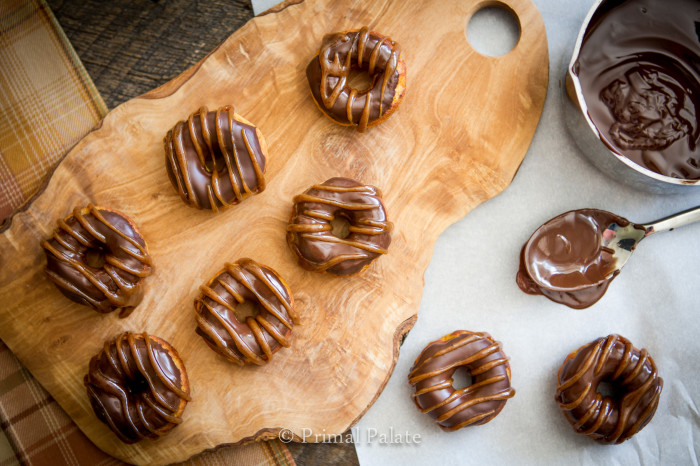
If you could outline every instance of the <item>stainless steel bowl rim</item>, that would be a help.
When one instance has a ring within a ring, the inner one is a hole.
[[[700,180],[689,180],[672,177],[660,174],[644,167],[631,160],[623,154],[615,150],[605,143],[598,129],[591,119],[578,76],[574,73],[573,68],[579,56],[583,40],[585,33],[594,14],[601,4],[609,0],[597,0],[588,12],[583,22],[576,40],[573,53],[567,71],[570,79],[574,86],[577,102],[585,120],[600,142],[606,146],[610,153],[623,163],[634,170],[639,172],[646,176],[662,182],[677,185],[686,185],[691,186],[699,184]]]

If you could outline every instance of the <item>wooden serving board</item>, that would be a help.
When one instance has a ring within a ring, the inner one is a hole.
[[[465,34],[466,23],[483,0],[400,1],[309,0],[298,4],[289,3],[246,24],[195,67],[164,86],[118,107],[65,157],[40,195],[15,217],[0,237],[0,336],[96,445],[124,461],[145,464],[174,462],[224,443],[239,443],[273,437],[284,427],[301,436],[304,429],[326,434],[343,433],[359,419],[382,391],[395,365],[401,338],[415,323],[427,267],[437,237],[449,225],[508,186],[526,153],[543,107],[548,81],[548,55],[545,31],[540,14],[529,0],[502,0],[519,18],[523,34],[514,50],[499,59],[481,56],[470,47]],[[38,243],[52,234],[57,219],[90,202],[124,211],[140,226],[155,263],[155,274],[148,278],[145,298],[130,317],[105,316],[65,299],[44,275],[45,257]],[[184,412],[184,423],[162,439],[124,446],[92,413],[82,382],[89,360],[106,340],[125,330],[145,331],[168,340],[181,353],[190,377],[194,398]],[[220,214],[185,207],[169,182],[164,164],[162,139],[168,129],[204,104],[212,109],[232,103],[238,112],[259,127],[269,144],[267,190]],[[196,335],[193,304],[199,287],[224,265],[246,256],[276,269],[289,282],[302,323],[294,329],[292,347],[278,352],[267,366],[240,368],[220,358]],[[394,230],[390,251],[359,276],[338,278],[301,270],[286,244],[285,231],[294,195],[333,176],[351,177],[381,188]],[[399,42],[408,71],[406,98],[393,117],[364,133],[333,124],[316,108],[307,86],[305,68],[327,32],[355,29],[365,24]]]

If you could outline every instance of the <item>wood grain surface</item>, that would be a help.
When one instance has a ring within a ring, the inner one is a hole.
[[[438,234],[477,205],[505,189],[518,169],[537,125],[547,87],[547,42],[541,16],[529,0],[505,0],[521,21],[522,36],[514,51],[500,58],[486,58],[471,50],[464,33],[469,16],[484,3],[478,0],[438,0],[427,2],[309,0],[251,20],[191,71],[152,92],[115,108],[99,127],[74,148],[56,170],[44,192],[25,211],[18,213],[0,239],[0,336],[97,446],[117,457],[140,464],[168,463],[219,445],[269,437],[286,427],[299,436],[304,429],[327,434],[343,432],[356,422],[378,396],[394,369],[400,338],[414,324],[422,290],[424,273]],[[50,235],[57,220],[88,201],[123,211],[136,221],[149,244],[157,271],[148,279],[145,299],[130,317],[102,316],[65,299],[42,274],[45,260],[38,241]],[[124,446],[92,413],[81,381],[89,360],[105,340],[124,330],[149,331],[176,346],[188,368],[194,396],[184,415],[184,423],[163,439]],[[267,139],[270,153],[266,191],[219,215],[185,207],[170,184],[164,166],[162,137],[174,123],[202,105],[214,108],[229,103],[258,126]],[[280,350],[267,366],[239,368],[216,356],[194,332],[193,301],[200,286],[222,267],[223,262],[248,256],[276,269],[292,286],[302,323],[294,329],[292,348]],[[285,243],[285,229],[294,195],[333,176],[347,176],[381,187],[394,231],[390,252],[357,277],[340,279],[301,270]],[[320,113],[309,95],[304,70],[325,33],[356,28],[366,24],[400,42],[408,69],[408,95],[397,112],[386,122],[364,134],[333,124]]]

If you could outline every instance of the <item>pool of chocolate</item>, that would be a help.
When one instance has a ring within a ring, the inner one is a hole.
[[[578,76],[590,117],[605,144],[641,166],[663,175],[688,180],[700,180],[700,130],[697,119],[700,107],[700,3],[696,0],[609,0],[601,3],[588,24],[573,72]]]
[[[613,251],[603,245],[603,235],[608,226],[614,223],[620,226],[628,226],[630,221],[606,211],[595,209],[581,209],[564,213],[548,221],[536,230],[521,250],[520,267],[515,280],[521,289],[527,294],[541,294],[553,301],[578,309],[589,307],[601,298],[616,275],[616,260],[613,256]]]

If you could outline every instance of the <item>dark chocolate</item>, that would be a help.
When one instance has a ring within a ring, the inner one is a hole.
[[[263,140],[255,127],[242,120],[236,115],[232,106],[226,106],[214,111],[208,112],[206,106],[191,115],[187,121],[180,121],[169,131],[164,140],[166,165],[170,180],[184,202],[192,207],[217,211],[221,208],[227,208],[237,204],[250,195],[262,192],[265,188],[264,173],[266,169],[266,157]]]
[[[293,211],[287,230],[287,239],[291,249],[297,256],[301,265],[308,270],[328,273],[339,276],[356,274],[362,271],[376,258],[388,252],[393,225],[388,221],[385,209],[381,199],[381,192],[373,186],[364,185],[354,180],[343,178],[332,178],[322,184],[313,186],[304,193],[295,197]],[[333,234],[331,222],[337,218],[343,218],[349,222],[349,236],[341,238]]]
[[[605,338],[600,338],[584,346],[568,355],[558,373],[558,384],[555,397],[562,411],[576,432],[584,434],[603,444],[619,444],[630,438],[647,425],[656,411],[663,386],[663,381],[659,376],[653,360],[645,349],[638,350],[626,339],[618,335],[610,335]],[[601,382],[609,384],[611,394],[601,394],[598,390]]]
[[[47,258],[46,273],[62,293],[73,301],[90,306],[100,313],[108,313],[116,310],[120,310],[120,317],[126,317],[141,301],[143,296],[144,278],[152,273],[153,267],[145,242],[133,223],[123,214],[113,210],[91,205],[84,209],[75,208],[71,216],[58,221],[58,226],[52,238],[41,243]]]
[[[697,0],[607,0],[600,5],[588,25],[574,70],[580,81],[590,117],[605,143],[617,152],[649,170],[671,177],[690,180],[700,179],[700,129],[697,118],[700,102],[700,39],[697,33],[700,22],[700,6]]]
[[[202,293],[195,301],[197,327],[196,331],[212,349],[227,359],[239,365],[252,364],[262,365],[268,362],[276,351],[291,344],[289,339],[293,326],[297,321],[292,294],[285,282],[275,271],[250,259],[244,258],[233,264],[226,264],[225,269],[201,288]],[[250,301],[256,308],[256,315],[246,317],[243,322],[236,314],[236,305]]]
[[[401,71],[406,68],[400,57],[400,46],[389,38],[364,28],[357,31],[343,32],[325,35],[319,52],[309,64],[306,71],[312,94],[320,109],[336,122],[347,125],[356,125],[360,133],[387,114],[392,105],[400,78]],[[370,88],[363,90],[354,89],[347,83],[352,69],[366,70],[371,80]]]
[[[421,412],[429,414],[444,431],[454,431],[466,426],[485,424],[498,415],[505,405],[507,400],[516,394],[510,383],[510,370],[508,359],[503,352],[499,342],[494,342],[488,333],[457,331],[429,344],[415,361],[408,376],[409,382],[415,389],[413,399]],[[455,391],[453,376],[457,370],[465,370],[472,378],[472,383],[468,386]]]
[[[105,343],[102,351],[91,359],[88,373],[85,377],[84,381],[91,404],[98,418],[107,425],[124,443],[133,443],[145,438],[155,439],[163,435],[182,422],[181,415],[190,397],[189,381],[183,364],[175,350],[165,340],[145,334],[135,334],[127,332]]]
[[[612,250],[603,246],[603,233],[613,222],[622,227],[629,225],[629,221],[612,213],[596,209],[581,209],[564,213],[550,220],[535,231],[522,248],[520,258],[520,267],[515,280],[521,289],[528,294],[541,294],[554,301],[578,309],[589,307],[603,296],[610,283],[617,275],[615,258]]]

